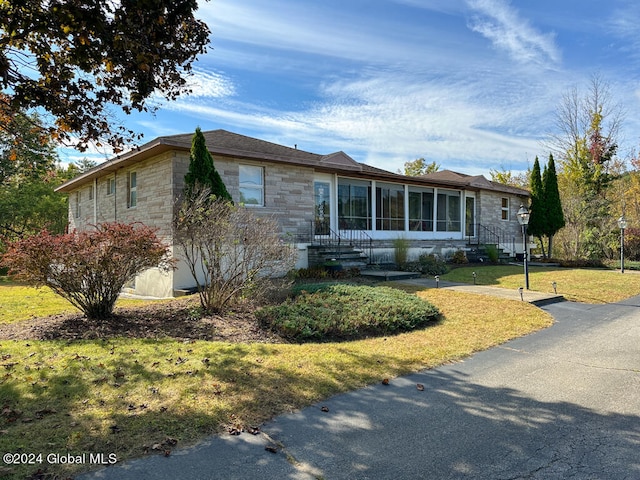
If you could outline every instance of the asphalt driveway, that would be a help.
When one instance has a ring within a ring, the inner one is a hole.
[[[617,304],[596,305],[562,302],[541,307],[553,315],[557,322],[551,328],[510,342],[458,363],[392,380],[389,385],[377,385],[335,397],[294,414],[282,416],[263,426],[261,434],[218,437],[196,447],[175,452],[168,458],[156,456],[121,464],[77,478],[87,479],[395,479],[567,479],[640,479],[640,296]]]

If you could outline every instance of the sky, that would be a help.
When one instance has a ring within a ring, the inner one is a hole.
[[[624,159],[640,144],[640,3],[635,0],[345,0],[201,0],[197,14],[212,30],[210,50],[195,63],[191,83],[193,94],[162,104],[157,114],[135,114],[121,118],[126,126],[144,134],[144,143],[160,136],[193,132],[199,126],[204,130],[223,129],[320,154],[343,151],[356,160],[394,172],[403,169],[404,162],[422,158],[451,170],[490,178],[490,171],[524,172],[531,167],[537,155],[543,166],[550,151],[545,141],[555,130],[555,117],[563,95],[573,88],[586,93],[591,78],[598,74],[609,86],[613,101],[624,106],[625,114],[618,155]],[[65,151],[62,160],[71,161],[85,157],[103,162],[108,153],[81,154]]]

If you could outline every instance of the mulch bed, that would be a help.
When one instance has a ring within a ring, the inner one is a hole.
[[[197,314],[199,303],[196,297],[135,307],[117,308],[111,318],[104,320],[88,320],[82,313],[53,315],[0,326],[0,340],[68,340],[103,339],[120,337],[135,338],[171,338],[179,340],[200,340],[234,342],[286,343],[281,337],[262,328],[253,314],[255,307],[247,304],[239,306],[224,314],[201,317]]]

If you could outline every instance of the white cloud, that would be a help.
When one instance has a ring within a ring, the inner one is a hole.
[[[187,88],[191,89],[191,93],[189,93],[189,97],[194,98],[200,98],[204,97],[211,98],[219,98],[233,96],[236,92],[235,87],[231,80],[218,73],[211,71],[207,71],[200,68],[195,68],[192,75],[187,78]]]
[[[560,62],[561,54],[555,43],[554,35],[541,33],[531,26],[527,20],[520,18],[516,10],[510,6],[506,0],[468,0],[468,5],[475,13],[469,23],[469,27],[474,31],[486,37],[499,49],[506,51],[512,58],[523,63],[530,63],[545,64],[549,62],[556,64]]]

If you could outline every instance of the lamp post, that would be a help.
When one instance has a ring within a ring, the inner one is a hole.
[[[518,222],[522,227],[523,236],[524,258],[525,289],[529,290],[528,260],[527,241],[527,226],[529,222],[530,217],[530,213],[528,209],[522,205],[521,206],[517,213]]]
[[[624,273],[624,231],[627,227],[627,223],[626,219],[623,214],[617,221],[621,232],[621,236],[620,257],[620,267],[621,273]]]

